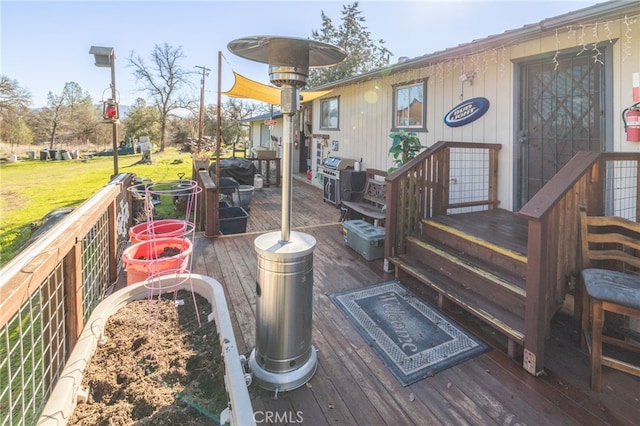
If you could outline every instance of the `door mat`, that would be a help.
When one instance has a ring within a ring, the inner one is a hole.
[[[329,295],[333,301],[349,320],[401,383],[406,386],[445,369],[472,358],[488,350],[489,346],[470,334],[448,317],[429,304],[421,300],[397,281],[392,281]]]

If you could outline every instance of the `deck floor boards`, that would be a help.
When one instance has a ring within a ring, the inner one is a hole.
[[[317,243],[314,255],[314,296],[312,340],[318,351],[318,370],[307,384],[296,390],[280,393],[276,401],[273,392],[261,390],[254,383],[250,388],[254,410],[261,413],[272,412],[288,415],[289,423],[294,423],[298,412],[305,424],[379,425],[520,424],[581,425],[602,424],[631,424],[640,417],[640,379],[604,368],[604,393],[593,393],[588,386],[588,356],[581,351],[571,331],[570,316],[552,321],[551,337],[545,357],[547,374],[536,379],[525,372],[519,362],[509,359],[502,339],[488,327],[458,311],[446,312],[492,346],[490,351],[404,388],[329,298],[333,293],[394,279],[394,275],[383,272],[382,260],[367,261],[344,244],[338,208],[322,201],[322,190],[294,179],[291,230],[300,230],[313,236]],[[263,232],[280,230],[280,188],[266,188],[260,193],[256,192],[250,204],[247,233],[208,239],[198,234],[195,246],[192,272],[213,276],[225,289],[239,348],[246,355],[254,346],[257,260],[254,239]],[[406,285],[430,303],[435,304],[434,294],[416,282],[406,281]]]

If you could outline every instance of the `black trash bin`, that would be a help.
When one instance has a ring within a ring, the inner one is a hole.
[[[41,161],[48,160],[49,158],[49,151],[45,149],[40,151],[40,159]]]

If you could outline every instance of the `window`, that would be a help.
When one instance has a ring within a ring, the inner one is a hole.
[[[320,121],[320,129],[339,129],[339,97],[334,97],[321,100],[320,104],[321,104],[320,112],[321,116]]]
[[[426,112],[426,108],[424,102],[426,91],[426,80],[408,84],[400,85],[394,87],[394,98],[393,125],[394,129],[426,130],[425,124]]]

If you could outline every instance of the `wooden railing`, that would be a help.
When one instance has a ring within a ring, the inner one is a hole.
[[[219,235],[219,190],[215,183],[206,170],[201,170],[194,174],[198,184],[203,190],[199,193],[197,219],[198,217],[197,230],[204,231],[204,235],[209,238],[214,237]]]
[[[638,221],[640,206],[638,200],[640,169],[640,153],[607,153],[579,152],[517,213],[528,221],[528,260],[525,317],[524,367],[534,376],[543,370],[544,343],[551,318],[562,304],[567,293],[574,288],[579,272],[579,205],[585,205],[589,215],[615,215]]]
[[[453,142],[441,141],[420,154],[387,177],[387,196],[385,252],[385,258],[404,253],[406,236],[420,234],[421,219],[457,212],[491,209],[498,205],[497,190],[498,151],[502,145],[492,144]]]
[[[133,177],[131,174],[121,174],[58,223],[54,227],[24,250],[0,270],[0,402],[1,424],[34,424],[59,375],[87,320],[109,287],[117,280],[121,265],[120,256],[129,241],[128,230],[131,224],[131,197],[127,190]]]

